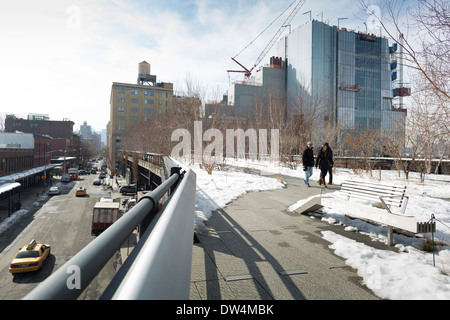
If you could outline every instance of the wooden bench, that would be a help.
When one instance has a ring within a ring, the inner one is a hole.
[[[314,211],[321,207],[330,207],[350,217],[365,220],[388,226],[387,239],[388,245],[393,245],[393,227],[415,233],[421,233],[436,232],[435,222],[424,221],[418,218],[406,215],[406,209],[408,201],[408,197],[406,194],[406,186],[401,186],[391,185],[374,182],[352,180],[348,180],[343,182],[339,192],[324,195],[310,200],[294,211],[301,213]]]
[[[340,193],[349,200],[353,198],[371,202],[374,205],[386,210],[391,213],[400,211],[401,214],[405,214],[409,197],[406,194],[406,186],[400,186],[384,184],[366,181],[350,180],[345,180],[341,186]]]

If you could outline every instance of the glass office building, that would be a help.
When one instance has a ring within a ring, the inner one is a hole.
[[[314,117],[319,120],[319,125],[327,123],[337,126],[343,132],[349,132],[353,134],[366,130],[386,130],[402,136],[406,113],[399,110],[394,109],[392,102],[393,97],[392,84],[393,76],[391,69],[388,40],[382,37],[330,26],[322,22],[314,20],[288,33],[278,44],[278,53],[286,62],[286,76],[288,108],[288,115],[314,113]]]

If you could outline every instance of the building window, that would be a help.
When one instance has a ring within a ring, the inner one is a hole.
[[[125,107],[123,106],[118,106],[118,112],[125,112]]]
[[[124,125],[118,125],[118,130],[124,130]]]
[[[131,92],[132,95],[138,95],[138,90],[136,89],[132,89]]]
[[[132,101],[130,102],[134,103],[138,103],[138,99],[136,98],[134,98],[130,100]]]
[[[151,90],[145,90],[144,93],[145,96],[154,96],[154,92]]]
[[[118,100],[118,102],[125,102],[125,98],[123,97],[119,97]]]
[[[138,116],[131,116],[131,121],[138,121]]]
[[[118,118],[119,121],[121,121],[125,120],[125,116],[121,115],[119,115]]]
[[[154,100],[150,99],[146,99],[145,101],[144,99],[144,104],[154,104]]]
[[[119,94],[125,94],[125,89],[123,88],[119,88],[118,91]]]
[[[132,107],[131,110],[132,113],[137,113],[138,112],[138,108],[136,107]]]
[[[147,122],[151,120],[151,117],[147,116],[145,117],[144,118],[144,122]]]
[[[144,108],[144,114],[154,114],[154,109],[152,108]]]

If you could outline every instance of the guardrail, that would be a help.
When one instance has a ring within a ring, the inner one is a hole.
[[[192,256],[192,251],[195,207],[196,176],[193,171],[189,170],[168,203],[155,217],[142,235],[139,242],[125,261],[111,283],[102,295],[101,299],[136,300],[143,299],[147,300],[156,299],[161,300],[178,299],[189,300]]]
[[[189,293],[190,273],[192,254],[193,228],[195,209],[195,174],[191,169],[183,175],[176,171],[156,189],[148,193],[129,211],[56,271],[26,296],[24,300],[65,300],[76,299],[84,290],[126,240],[136,227],[140,225],[140,240],[116,275],[110,285],[105,291],[103,299],[147,299],[158,298],[158,291],[152,293],[151,287],[144,291],[139,281],[160,283],[154,290],[160,290],[165,285],[171,288],[170,292],[171,296],[164,295],[164,299],[183,297],[188,300]],[[171,266],[164,263],[178,264],[181,270],[176,270],[181,274],[171,274],[163,278],[161,273],[152,273],[156,270],[170,270]],[[125,271],[136,269],[149,273],[139,275],[146,280],[137,280]],[[157,213],[159,200],[170,190],[171,195],[161,210]],[[128,290],[136,290],[135,294],[131,296]],[[179,290],[172,290],[175,285]],[[165,255],[172,256],[162,259]],[[115,295],[117,289],[119,294]]]

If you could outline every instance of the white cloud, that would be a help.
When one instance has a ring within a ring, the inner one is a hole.
[[[109,118],[109,96],[112,82],[136,83],[138,63],[145,60],[151,64],[151,73],[157,75],[158,81],[173,82],[176,88],[181,89],[187,73],[211,90],[225,92],[228,85],[227,69],[241,69],[230,59],[247,45],[277,17],[293,0],[224,1],[202,0],[129,1],[121,0],[79,1],[57,0],[38,1],[32,0],[3,3],[0,13],[0,36],[2,43],[0,66],[0,86],[3,92],[0,111],[25,116],[29,113],[47,113],[53,119],[69,118],[76,123],[75,130],[85,121],[98,130],[105,128]],[[353,0],[334,2],[321,0],[312,2],[307,1],[292,22],[292,29],[308,21],[310,16],[302,14],[311,9],[313,18],[320,20],[322,11],[324,20],[331,18],[330,24],[337,24],[337,17],[349,17],[348,24],[358,24],[362,28],[362,21],[353,18],[361,10]],[[250,68],[292,9],[290,9],[256,41],[240,54],[238,60]],[[277,54],[274,50],[262,61],[267,64],[270,54]],[[231,74],[231,79],[236,78],[238,74]]]

